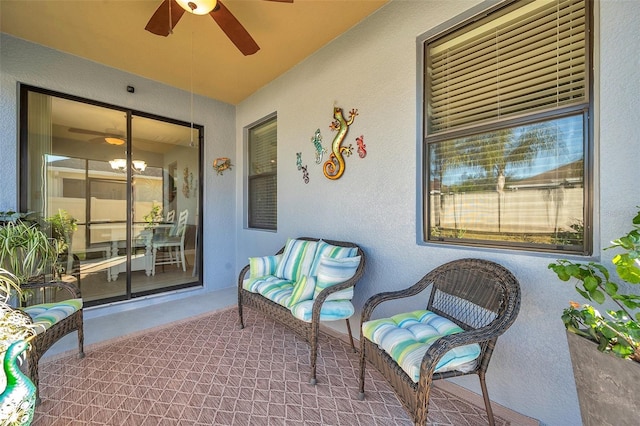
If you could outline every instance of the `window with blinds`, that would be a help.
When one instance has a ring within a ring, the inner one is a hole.
[[[248,134],[248,224],[249,228],[276,230],[277,226],[277,119],[274,117],[249,129]]]
[[[425,41],[424,48],[425,161],[424,232],[428,241],[498,246],[589,254],[591,236],[584,233],[591,218],[586,203],[590,189],[587,169],[590,150],[590,67],[589,30],[590,2],[583,0],[535,0],[513,2],[480,18],[476,17],[450,31]]]

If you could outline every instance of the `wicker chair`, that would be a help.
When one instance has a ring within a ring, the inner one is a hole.
[[[258,310],[271,317],[307,340],[310,346],[310,363],[311,367],[310,382],[313,386],[317,383],[316,376],[318,338],[321,308],[328,296],[333,293],[354,287],[364,272],[365,262],[365,255],[360,247],[353,243],[324,239],[325,242],[335,246],[350,247],[357,247],[357,256],[360,256],[360,262],[354,276],[344,282],[324,289],[315,298],[313,304],[311,322],[306,322],[294,317],[289,309],[274,302],[259,294],[248,291],[243,288],[243,280],[248,276],[250,267],[246,266],[241,270],[238,280],[238,308],[240,328],[244,329],[243,307],[247,306]],[[346,323],[351,345],[355,350],[349,319],[347,318]],[[301,237],[297,240],[320,241],[316,238]],[[282,254],[286,247],[282,247],[276,254]]]
[[[54,323],[50,328],[38,333],[31,343],[32,348],[28,352],[27,358],[28,368],[28,375],[37,388],[39,383],[38,363],[41,358],[50,347],[64,336],[74,331],[78,332],[79,359],[84,357],[83,312],[81,308],[68,316]],[[30,309],[37,308],[39,304],[44,303],[60,302],[69,299],[81,299],[81,292],[75,284],[59,281],[53,282],[37,282],[20,285],[24,293],[30,293],[32,297],[28,306],[23,306],[19,309],[26,311]],[[36,401],[40,401],[38,392]]]
[[[485,374],[498,337],[506,331],[516,319],[520,305],[520,287],[515,277],[502,266],[490,261],[475,259],[460,259],[440,266],[430,272],[417,283],[407,289],[374,295],[365,304],[362,312],[361,325],[370,320],[374,309],[383,302],[417,295],[427,288],[431,289],[426,309],[453,322],[465,331],[439,338],[427,349],[419,368],[419,376],[417,383],[380,347],[361,334],[360,371],[360,400],[365,398],[364,388],[365,366],[367,360],[383,375],[393,388],[416,425],[426,425],[430,391],[433,380],[469,374],[478,374],[489,422],[493,426],[494,420],[485,380]],[[464,372],[457,370],[441,372],[436,371],[437,364],[447,352],[454,348],[475,343],[479,345],[480,355]]]

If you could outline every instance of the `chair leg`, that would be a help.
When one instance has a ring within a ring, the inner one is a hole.
[[[244,329],[243,309],[242,290],[240,287],[238,290],[238,307],[239,323],[240,329]]]
[[[486,385],[485,376],[484,372],[480,372],[478,373],[483,396],[489,424],[490,426],[494,426],[495,424],[494,418]]]
[[[316,374],[317,360],[317,350],[318,328],[317,324],[311,324],[311,335],[309,340],[310,344],[310,359],[311,369],[310,384],[315,385],[317,384]]]
[[[365,337],[361,336],[360,339],[361,344],[360,345],[360,363],[359,368],[360,372],[359,377],[359,397],[360,401],[365,399],[364,387],[365,367],[366,362],[365,355]]]
[[[352,348],[355,354],[357,352],[355,347],[353,337],[349,319],[347,318],[346,320],[347,328],[349,336],[350,343]]]
[[[153,247],[152,260],[152,276],[155,276],[156,266],[157,253],[158,249],[157,246],[155,246]]]
[[[84,342],[83,321],[83,314],[81,310],[78,314],[78,325],[77,329],[78,337],[78,347],[79,349],[78,358],[83,358],[85,357],[84,348]]]
[[[27,359],[28,367],[28,375],[30,379],[36,388],[36,405],[39,405],[41,403],[41,399],[39,395],[39,374],[38,370],[39,356],[37,353],[37,348],[33,347],[28,351]]]
[[[183,272],[186,272],[186,263],[184,251],[184,247],[182,246],[180,246],[180,250],[181,260]],[[176,253],[176,258],[177,256],[177,251]]]

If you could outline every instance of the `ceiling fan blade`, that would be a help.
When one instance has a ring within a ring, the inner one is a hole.
[[[105,136],[110,135],[110,134],[103,132],[79,128],[69,128],[68,131],[72,133],[86,134],[91,135]]]
[[[164,0],[152,16],[144,29],[156,35],[168,36],[183,15],[185,11],[175,0]],[[171,8],[171,18],[169,15],[169,8]]]
[[[228,37],[245,56],[255,54],[260,48],[251,36],[230,11],[218,0],[216,8],[209,13],[223,31]]]
[[[265,0],[268,1],[283,2],[288,3],[292,3],[295,1],[293,0]]]

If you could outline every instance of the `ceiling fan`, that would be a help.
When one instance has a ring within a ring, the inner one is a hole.
[[[185,11],[199,15],[209,14],[216,22],[228,37],[245,56],[255,54],[260,48],[251,36],[235,17],[220,0],[164,0],[150,19],[145,28],[148,31],[154,34],[164,36],[168,36],[183,15]],[[293,3],[293,0],[266,0],[289,3]]]
[[[121,145],[125,143],[124,134],[123,132],[116,129],[106,129],[105,132],[101,132],[87,129],[77,128],[69,128],[68,131],[74,133],[84,134],[98,136],[97,138],[91,139],[91,141],[103,141],[111,145]]]

